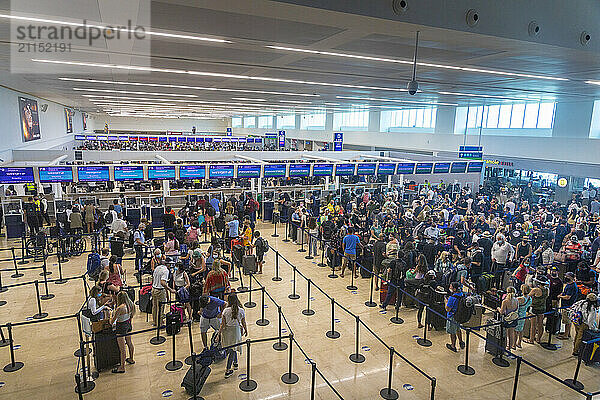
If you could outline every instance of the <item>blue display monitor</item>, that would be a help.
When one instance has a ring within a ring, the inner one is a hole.
[[[75,135],[75,140],[85,140],[86,136],[85,138],[85,135]]]
[[[240,178],[260,178],[261,170],[261,165],[255,164],[244,164],[242,165],[238,165],[237,173],[237,177]]]
[[[0,167],[0,183],[5,184],[31,183],[35,182],[34,181],[34,173],[32,167]]]
[[[335,175],[338,176],[351,176],[355,174],[355,164],[336,164],[335,167]]]
[[[467,168],[467,162],[453,162],[451,168],[451,173],[465,173]]]
[[[396,174],[397,164],[395,163],[379,163],[377,173],[379,175],[392,175]]]
[[[185,143],[187,141],[186,137],[178,137],[177,140],[177,142],[181,143]]]
[[[306,177],[310,176],[310,164],[289,164],[289,176],[292,177]]]
[[[416,174],[430,174],[432,171],[433,167],[433,163],[417,163],[416,168]]]
[[[415,165],[415,163],[398,163],[397,170],[396,174],[407,174],[409,175],[414,173]]]
[[[434,169],[433,172],[436,173],[449,173],[451,165],[451,163],[447,162],[449,163],[443,162],[445,163],[435,163]]]
[[[479,173],[482,171],[483,167],[483,162],[470,162],[467,169],[467,173]]]
[[[188,180],[197,179],[204,179],[206,175],[206,169],[204,165],[189,165],[187,166],[180,166],[179,173],[180,179],[190,179]]]
[[[196,143],[203,143],[204,141],[204,137],[196,137],[195,140]]]
[[[119,141],[119,136],[108,136],[108,140],[111,141]]]
[[[166,137],[159,137],[159,142],[167,142],[168,140],[169,139],[165,136]]]
[[[254,141],[254,143],[262,143],[263,139],[261,138],[255,138]]]
[[[187,137],[186,140],[188,143],[194,143],[196,141],[195,138],[196,137]]]
[[[286,164],[265,164],[263,168],[264,168],[264,176],[265,178],[270,177],[285,177],[286,175]]]
[[[86,138],[86,140],[94,141],[96,140],[96,136],[94,135],[87,135]]]
[[[248,140],[245,138],[238,138],[237,141],[239,142],[244,143]]]
[[[332,176],[333,174],[333,164],[314,163],[316,164],[313,164],[313,176]]]
[[[172,142],[176,142],[179,140],[177,139],[179,138],[175,137],[170,136],[169,138],[168,136],[168,140],[171,144]]]
[[[376,163],[359,163],[357,167],[357,175],[375,175],[376,171]]]
[[[114,179],[117,181],[144,181],[143,170],[143,166],[114,166]]]
[[[81,166],[77,168],[78,180],[81,182],[90,182],[109,181],[110,179],[108,166]]]
[[[40,182],[43,183],[72,182],[73,180],[73,174],[72,167],[60,166],[56,166],[54,167],[39,167],[38,171],[39,173]]]
[[[128,136],[120,136],[119,139],[119,141],[127,141],[129,140]]]
[[[255,143],[255,142],[254,138],[247,138],[246,141],[248,143]]]
[[[98,135],[97,138],[98,141],[108,141],[108,136],[102,135]]]
[[[207,137],[205,138],[205,142],[209,143],[213,141],[213,138]]]
[[[230,178],[234,178],[234,165],[232,164],[230,165],[209,165],[209,179]]]
[[[148,180],[175,180],[176,178],[175,170],[175,166],[170,165],[170,166],[163,165],[161,166],[148,166]]]

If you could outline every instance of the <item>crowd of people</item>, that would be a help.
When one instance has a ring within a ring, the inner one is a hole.
[[[236,142],[204,142],[200,143],[152,141],[110,141],[86,140],[73,148],[76,150],[113,151],[111,150],[126,151],[261,151],[265,150],[261,144],[251,144]]]

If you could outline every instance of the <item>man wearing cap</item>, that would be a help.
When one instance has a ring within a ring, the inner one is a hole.
[[[144,231],[146,227],[144,223],[140,223],[137,230],[134,233],[134,238],[133,236],[134,241],[135,259],[135,269],[141,273],[143,263],[144,247],[146,247]]]
[[[577,301],[571,308],[573,315],[576,316],[575,327],[576,335],[575,333],[573,355],[577,357],[583,338],[584,332],[587,330],[598,330],[598,296],[594,293],[589,293],[585,299]]]
[[[571,272],[567,272],[565,275],[565,283],[566,283],[562,292],[558,297],[561,301],[561,308],[570,308],[576,301],[579,295],[579,290],[575,281],[575,275]],[[565,325],[565,331],[559,334],[557,338],[564,340],[571,338],[571,323],[570,316],[568,312],[563,312],[562,321]]]
[[[478,246],[482,249],[483,255],[483,271],[488,272],[491,270],[491,250],[493,246],[493,243],[491,239],[491,235],[489,231],[484,231],[480,237],[477,242]]]

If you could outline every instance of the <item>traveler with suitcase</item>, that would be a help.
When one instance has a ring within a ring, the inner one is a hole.
[[[200,307],[202,310],[200,324],[201,336],[204,350],[208,347],[207,331],[212,327],[215,331],[219,331],[221,323],[221,314],[226,302],[216,297],[204,295],[199,300]]]
[[[549,294],[548,281],[547,276],[541,275],[533,279],[534,286],[530,293],[532,300],[531,310],[535,316],[531,323],[530,337],[528,343],[532,344],[536,342],[540,343],[544,330],[543,323],[545,314],[547,310],[546,300]]]
[[[596,331],[599,327],[599,308],[597,302],[598,298],[596,294],[590,292],[585,299],[577,301],[569,310],[569,314],[572,321],[575,326],[576,333],[574,339],[573,355],[577,356],[580,350],[584,334],[588,330]],[[588,362],[591,360],[583,360]]]
[[[134,347],[130,335],[128,335],[132,330],[131,318],[135,315],[135,307],[133,303],[129,298],[126,292],[122,291],[118,293],[117,298],[116,307],[111,316],[110,323],[115,326],[115,331],[120,352],[120,366],[115,368],[110,372],[115,373],[125,373],[125,363],[132,365],[135,364],[134,357]],[[126,352],[125,348],[126,344],[129,351],[129,357],[126,359]]]
[[[225,293],[229,291],[230,286],[229,279],[227,271],[224,271],[221,267],[222,264],[226,265],[231,266],[231,264],[224,260],[218,259],[214,260],[211,266],[211,271],[208,273],[205,281],[203,290],[205,295],[209,295],[217,297],[222,299]]]
[[[403,289],[404,285],[404,277],[406,268],[406,264],[404,260],[404,252],[400,249],[397,254],[398,254],[398,259],[392,260],[387,271],[387,277],[390,283],[387,287],[387,291],[386,296],[384,300],[380,306],[383,310],[386,310],[387,306],[391,303],[394,297],[397,293],[398,289]],[[383,283],[382,288],[383,290]]]
[[[522,348],[523,335],[525,328],[526,319],[527,311],[531,305],[532,300],[530,294],[531,289],[529,285],[523,284],[521,287],[521,296],[517,298],[518,304],[518,311],[517,309],[518,317],[517,326],[515,327],[516,337],[516,341],[515,346],[520,349]]]
[[[565,285],[563,289],[562,293],[557,296],[561,301],[561,307],[566,309],[571,307],[578,300],[579,296],[579,289],[575,280],[575,275],[571,272],[567,272],[565,275]],[[571,321],[569,313],[565,312],[563,315],[563,322],[565,325],[565,331],[556,336],[557,338],[563,340],[567,340],[571,338]]]
[[[434,298],[435,284],[435,272],[432,270],[426,273],[424,278],[417,289],[415,295],[420,302],[418,305],[417,320],[419,330],[425,326],[422,323],[422,316],[425,305],[429,305],[433,302]],[[428,329],[432,326],[431,322],[426,320],[428,324]]]
[[[515,342],[516,344],[516,336],[515,329],[518,323],[518,315],[519,303],[516,296],[516,292],[515,287],[509,286],[505,297],[502,301],[501,306],[497,309],[503,321],[503,325],[506,330],[508,341],[506,350],[509,352],[516,349]]]
[[[446,347],[453,352],[457,352],[456,343],[456,339],[458,338],[460,349],[465,349],[465,344],[462,339],[462,333],[458,323],[455,319],[455,315],[459,310],[461,301],[464,301],[460,285],[458,282],[451,282],[449,289],[451,294],[448,296],[445,308],[447,320],[446,323],[446,331],[450,336],[451,343],[447,343]]]
[[[268,241],[264,238],[263,238],[258,230],[255,230],[253,234],[254,240],[253,246],[256,251],[256,261],[258,268],[258,274],[263,274],[264,256],[267,251],[268,252],[269,248]],[[314,242],[315,244],[315,255],[316,253],[316,238]]]
[[[236,294],[233,293],[228,295],[227,302],[227,307],[223,310],[222,315],[221,322],[218,334],[222,347],[227,347],[242,342],[242,336],[247,336],[248,332],[245,317],[245,313]],[[234,371],[238,369],[238,358],[237,353],[241,351],[241,346],[234,346],[226,350],[228,355],[225,376],[226,379],[232,376]]]
[[[167,291],[176,294],[175,290],[170,287],[168,283],[169,281],[169,270],[165,265],[161,264],[154,268],[153,275],[152,290],[151,294],[152,300],[152,316],[153,326],[161,325],[161,321],[165,316],[163,311],[164,307],[163,303],[167,301]],[[160,314],[161,320],[158,319]]]

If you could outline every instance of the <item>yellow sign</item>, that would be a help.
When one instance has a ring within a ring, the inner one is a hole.
[[[568,182],[566,178],[560,178],[557,183],[559,187],[563,188],[567,186]]]

